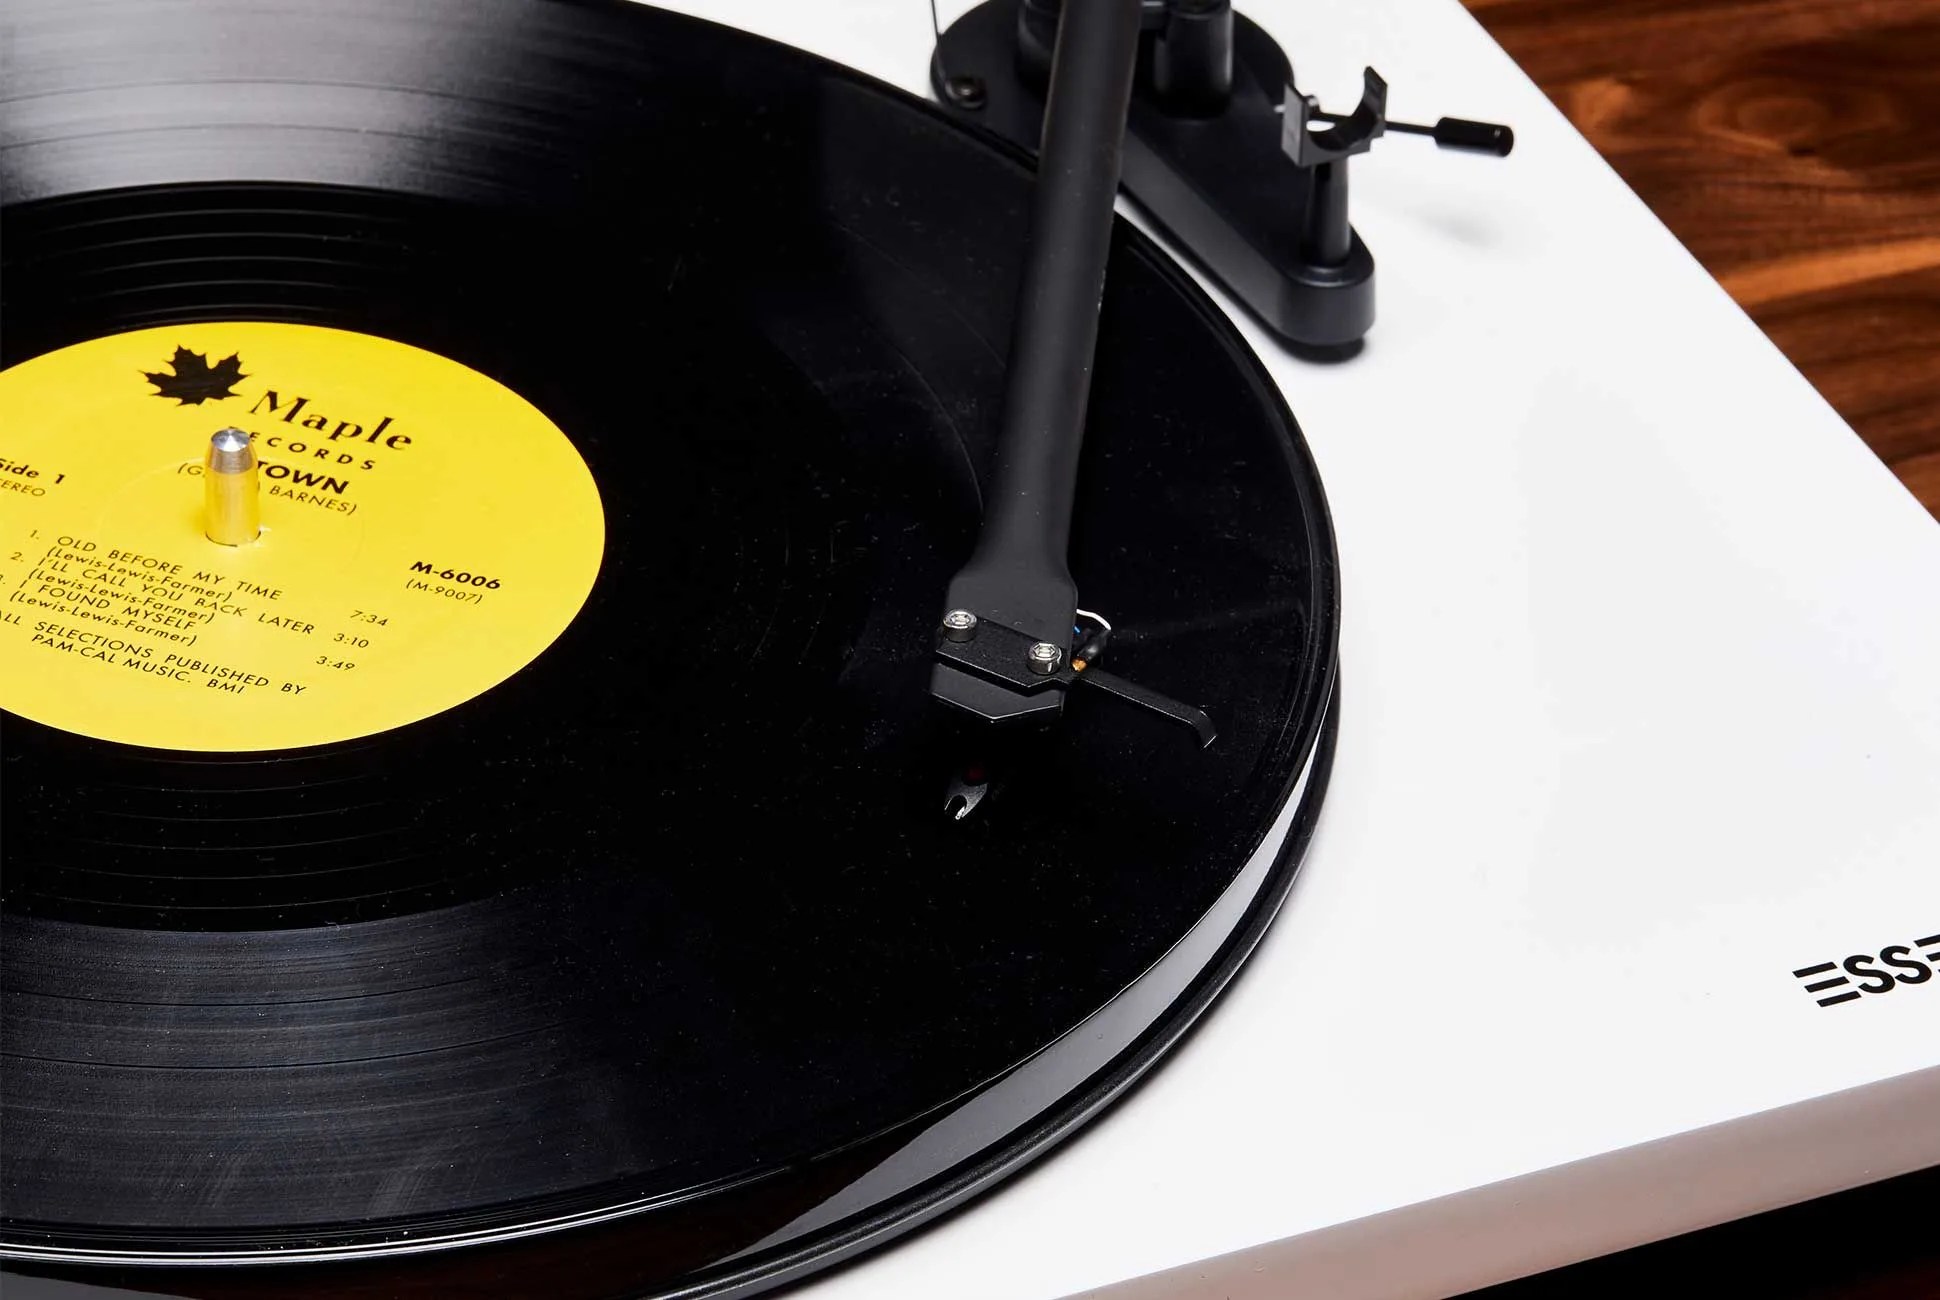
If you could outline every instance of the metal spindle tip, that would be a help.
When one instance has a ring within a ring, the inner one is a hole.
[[[207,467],[211,472],[228,474],[241,473],[253,468],[256,464],[250,436],[247,432],[233,427],[227,427],[216,432],[211,439]]]

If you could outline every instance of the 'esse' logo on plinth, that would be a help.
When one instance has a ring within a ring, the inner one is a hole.
[[[1940,932],[1905,944],[1893,944],[1873,953],[1854,954],[1837,961],[1826,961],[1797,969],[1792,972],[1820,1007],[1829,1007],[1857,1000],[1863,995],[1888,994],[1904,987],[1932,982],[1940,965]]]

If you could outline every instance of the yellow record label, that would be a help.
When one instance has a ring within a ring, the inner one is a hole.
[[[389,730],[463,703],[503,681],[540,656],[583,607],[603,558],[604,517],[593,476],[566,436],[530,403],[488,377],[431,352],[361,333],[291,324],[226,322],[143,330],[83,342],[0,371],[0,708],[103,741],[180,750],[252,751],[324,744]],[[261,533],[246,545],[221,545],[205,536],[204,460],[212,435],[228,426],[247,432],[257,457]]]

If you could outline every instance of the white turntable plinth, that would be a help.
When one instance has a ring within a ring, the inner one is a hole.
[[[1354,218],[1380,266],[1379,320],[1361,357],[1329,368],[1295,360],[1237,311],[1313,444],[1333,505],[1343,567],[1342,726],[1333,786],[1300,882],[1256,957],[1190,1040],[1113,1111],[1016,1180],[929,1229],[803,1289],[817,1300],[1046,1300],[1062,1296],[1394,1299],[1445,1295],[1940,1162],[1940,977],[1822,1007],[1816,999],[1879,985],[1880,959],[1940,934],[1940,598],[1940,529],[1454,0],[1253,0],[1240,8],[1278,37],[1323,103],[1352,102],[1364,63],[1386,75],[1397,118],[1461,116],[1511,122],[1519,146],[1499,163],[1395,137],[1356,163]],[[932,34],[921,0],[688,0],[674,6],[795,43],[922,94]],[[1810,994],[1793,970],[1872,953],[1843,986]]]

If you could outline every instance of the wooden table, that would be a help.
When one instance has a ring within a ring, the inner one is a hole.
[[[1465,0],[1472,12],[1936,517],[1940,517],[1940,0]]]

